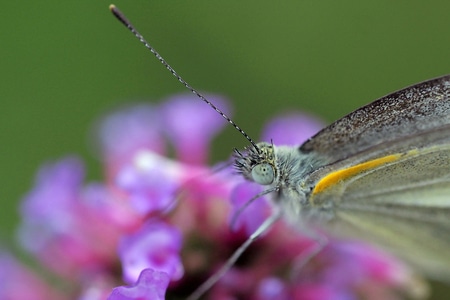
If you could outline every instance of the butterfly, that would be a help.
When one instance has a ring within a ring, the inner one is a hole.
[[[271,143],[256,143],[223,112],[188,84],[176,72],[142,36],[115,6],[110,6],[111,11],[157,58],[185,87],[214,109],[243,135],[251,144],[242,151],[234,150],[234,164],[239,173],[248,180],[266,187],[265,191],[259,195],[270,194],[273,201],[279,209],[251,236],[248,242],[239,249],[222,269],[197,290],[189,299],[197,299],[228,270],[237,258],[253,240],[258,237],[283,215],[293,224],[311,224],[339,234],[361,237],[390,250],[430,276],[444,280],[450,280],[450,74],[413,85],[388,95],[360,108],[329,125],[298,147],[286,146],[277,146]],[[318,237],[319,251],[327,241]]]

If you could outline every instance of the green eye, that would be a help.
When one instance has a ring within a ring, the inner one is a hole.
[[[255,166],[252,170],[252,177],[255,182],[262,185],[268,185],[272,183],[274,179],[274,173],[273,169],[271,165],[266,163],[262,163],[264,164],[259,164]]]

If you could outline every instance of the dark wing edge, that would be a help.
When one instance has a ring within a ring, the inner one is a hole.
[[[302,145],[299,150],[305,153],[313,153],[323,158],[324,162],[331,163],[341,160],[380,144],[418,134],[425,131],[445,125],[450,123],[450,74],[444,76],[413,85],[388,95],[358,109],[338,120],[322,130]]]

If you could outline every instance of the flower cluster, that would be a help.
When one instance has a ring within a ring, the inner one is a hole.
[[[38,172],[34,187],[26,196],[21,207],[22,222],[18,234],[21,246],[36,259],[46,272],[37,274],[24,266],[4,251],[0,256],[1,266],[0,299],[105,299],[114,300],[137,299],[184,299],[222,266],[230,256],[271,213],[271,207],[265,199],[258,199],[242,211],[232,229],[230,223],[231,218],[241,206],[262,189],[234,175],[228,163],[212,167],[207,165],[210,140],[226,123],[209,107],[188,94],[170,98],[160,106],[144,104],[128,107],[107,116],[98,123],[96,140],[105,170],[105,181],[85,184],[83,163],[77,157],[69,157],[46,165]],[[280,220],[263,236],[250,246],[237,262],[206,294],[207,299],[357,299],[361,294],[366,299],[390,299],[409,292],[414,281],[409,270],[391,258],[361,243],[331,240],[328,245],[301,268],[295,268],[296,263],[315,242]],[[292,114],[276,119],[267,125],[262,139],[279,144],[297,145],[320,129],[321,123],[308,116]],[[209,96],[210,100],[229,113],[227,101],[216,96]],[[168,159],[168,153],[175,153],[175,159]]]

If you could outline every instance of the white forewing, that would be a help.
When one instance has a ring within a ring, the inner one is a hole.
[[[389,249],[430,275],[445,280],[450,280],[450,126],[444,126],[421,135],[395,141],[386,145],[382,145],[354,157],[326,167],[311,174],[310,180],[317,181],[326,174],[342,169],[349,168],[353,165],[396,153],[405,154],[399,159],[344,178],[321,193],[311,196],[312,202],[321,203],[332,201],[334,217],[329,223],[331,229],[338,233],[363,238]]]

